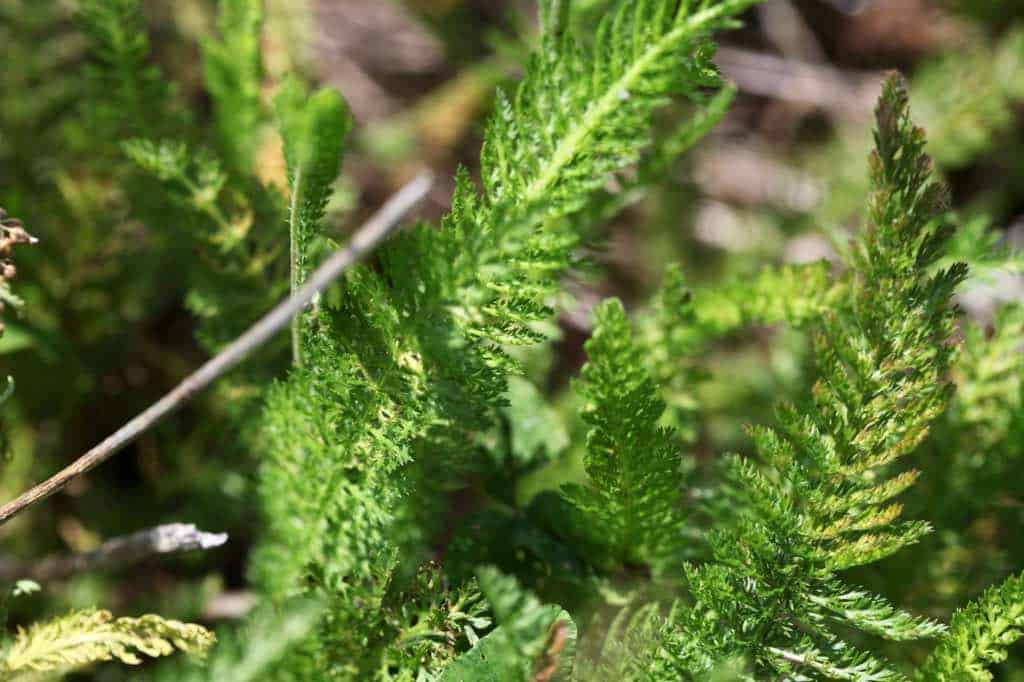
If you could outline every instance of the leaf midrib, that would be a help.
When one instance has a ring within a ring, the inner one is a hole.
[[[592,105],[580,120],[580,124],[571,130],[558,145],[541,174],[527,187],[524,198],[528,204],[539,199],[555,182],[563,170],[583,147],[585,140],[596,130],[619,103],[619,93],[631,91],[632,87],[671,45],[686,38],[707,24],[723,15],[737,3],[724,3],[692,15],[657,41]]]

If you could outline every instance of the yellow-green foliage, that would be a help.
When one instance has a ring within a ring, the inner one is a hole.
[[[49,621],[32,625],[28,630],[20,629],[12,645],[3,654],[1,670],[16,679],[39,673],[63,673],[97,662],[116,660],[129,665],[142,664],[143,656],[158,657],[170,655],[177,650],[196,655],[203,655],[215,643],[215,636],[202,626],[164,619],[157,615],[149,614],[136,618],[123,617],[116,619],[106,610],[86,609]]]
[[[994,679],[988,667],[1006,659],[1006,650],[1018,640],[1024,632],[1024,575],[1010,577],[1001,585],[989,589],[979,599],[954,614],[949,630],[918,672],[916,678],[921,682],[987,682]]]

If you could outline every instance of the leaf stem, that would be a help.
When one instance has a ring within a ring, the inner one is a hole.
[[[300,274],[299,270],[300,248],[298,229],[298,204],[302,179],[302,171],[299,167],[295,172],[289,211],[290,276],[290,293],[294,296],[300,285]],[[301,338],[300,315],[296,315],[291,322],[291,333],[293,364],[300,367],[302,363],[301,354]]]

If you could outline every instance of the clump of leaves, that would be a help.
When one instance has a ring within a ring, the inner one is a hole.
[[[592,41],[575,34],[570,2],[541,0],[538,42],[514,91],[498,93],[481,149],[479,186],[464,169],[456,177],[451,209],[436,226],[422,223],[395,235],[370,265],[354,268],[294,320],[290,369],[248,403],[246,443],[260,456],[256,498],[264,522],[249,574],[264,603],[202,668],[181,660],[154,671],[157,679],[217,680],[296,679],[422,682],[590,680],[904,680],[914,660],[917,679],[986,679],[1024,627],[1022,579],[1011,578],[953,616],[949,627],[863,587],[849,572],[904,553],[932,532],[926,519],[904,519],[903,496],[931,474],[928,464],[908,465],[934,428],[948,428],[989,454],[1020,432],[1023,326],[1015,308],[1001,312],[991,336],[968,326],[961,355],[953,298],[967,273],[957,254],[979,263],[992,248],[960,243],[900,78],[887,80],[876,111],[875,148],[869,159],[868,223],[836,269],[824,263],[770,267],[753,276],[690,292],[680,269],[672,268],[649,308],[634,315],[616,298],[598,304],[580,378],[562,404],[546,405],[529,364],[544,353],[566,279],[586,257],[605,223],[632,203],[722,117],[734,93],[714,70],[711,35],[732,25],[753,0],[618,0],[608,3]],[[82,16],[94,45],[88,83],[111,92],[106,105],[92,111],[127,158],[163,186],[169,205],[195,221],[184,234],[208,255],[209,273],[194,265],[189,298],[208,348],[218,347],[269,292],[293,291],[306,280],[327,234],[326,213],[353,122],[341,94],[287,79],[266,112],[260,96],[262,6],[255,0],[223,0],[217,38],[203,43],[204,71],[214,111],[213,151],[166,133],[178,119],[144,120],[146,107],[174,110],[174,90],[151,66],[135,0],[84,3]],[[701,459],[701,355],[748,326],[783,324],[808,335],[813,377],[795,399],[779,401],[773,421],[749,427],[749,452]],[[119,619],[93,608],[21,630],[0,652],[8,675],[56,674],[104,659],[132,664],[179,650],[202,655],[215,639],[205,628],[155,616]],[[286,196],[258,183],[252,164],[263,126],[277,124],[287,168]],[[662,134],[653,121],[683,99],[694,105]],[[927,639],[939,640],[931,654],[892,660],[891,653]],[[29,241],[19,224],[3,215],[4,244]],[[950,469],[973,476],[971,458],[955,452]],[[556,445],[522,433],[549,427]],[[533,474],[541,491],[521,492]]]

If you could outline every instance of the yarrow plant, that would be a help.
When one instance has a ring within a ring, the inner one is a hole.
[[[876,108],[866,225],[853,237],[845,262],[768,267],[756,276],[691,290],[680,267],[670,267],[650,305],[633,307],[613,298],[595,305],[580,374],[558,404],[545,399],[538,370],[550,355],[551,319],[567,305],[566,282],[585,268],[606,224],[667,175],[677,159],[722,119],[735,92],[713,66],[713,34],[731,28],[755,0],[615,0],[592,37],[575,35],[569,1],[540,0],[539,34],[519,85],[497,93],[481,149],[478,178],[459,170],[449,210],[436,226],[422,221],[392,235],[367,264],[353,266],[293,318],[289,347],[275,347],[236,381],[231,421],[258,468],[252,499],[263,521],[247,572],[261,603],[238,630],[216,639],[206,628],[152,615],[118,619],[92,608],[21,629],[0,648],[0,669],[13,678],[62,673],[112,658],[131,665],[178,650],[199,655],[138,673],[159,680],[545,681],[550,680],[987,680],[1024,629],[1024,575],[1012,575],[953,614],[904,608],[901,594],[882,594],[863,583],[934,531],[916,491],[954,489],[954,472],[977,476],[963,454],[929,438],[934,429],[956,433],[958,446],[996,450],[1022,432],[1024,318],[1014,305],[1002,310],[991,333],[963,323],[953,300],[969,269],[957,261],[957,225],[898,76],[887,79]],[[263,9],[257,0],[221,0],[219,37],[203,43],[204,73],[215,120],[212,150],[187,135],[187,116],[142,120],[150,101],[172,110],[176,91],[146,61],[149,49],[133,0],[89,1],[79,16],[93,47],[89,83],[107,90],[104,106],[90,110],[119,150],[103,167],[110,176],[161,187],[155,208],[182,217],[180,237],[204,255],[187,273],[188,302],[207,350],[220,350],[278,296],[300,292],[333,242],[326,218],[353,121],[341,92],[309,91],[297,76],[284,79],[266,102],[259,46]],[[778,402],[773,417],[751,416],[745,453],[700,457],[702,354],[751,326],[787,326],[809,339],[809,386]],[[281,189],[260,180],[253,150],[269,129],[279,134],[286,173]],[[30,238],[1,211],[0,257]],[[4,268],[0,296],[14,300]],[[920,454],[935,449],[947,471]]]

